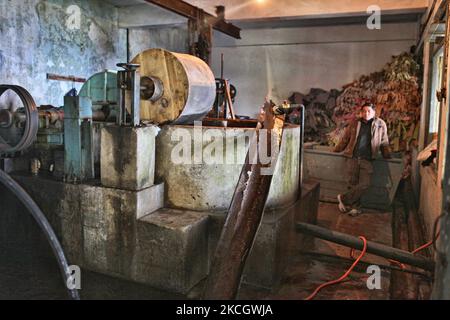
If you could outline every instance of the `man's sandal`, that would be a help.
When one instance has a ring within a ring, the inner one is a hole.
[[[362,214],[362,210],[353,208],[354,209],[351,209],[348,213],[349,216],[353,217],[360,216],[358,215]]]

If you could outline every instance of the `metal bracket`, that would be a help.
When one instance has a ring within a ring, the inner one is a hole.
[[[125,70],[119,71],[117,79],[119,91],[119,114],[117,118],[117,124],[120,126],[128,125],[127,116],[127,103],[130,107],[131,119],[131,126],[136,127],[140,125],[140,91],[141,93],[140,84],[140,75],[137,70],[140,66],[139,64],[121,63],[116,65]]]

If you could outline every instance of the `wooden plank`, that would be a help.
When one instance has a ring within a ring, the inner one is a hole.
[[[246,260],[250,252],[261,221],[271,185],[272,175],[263,172],[270,166],[275,166],[275,162],[268,165],[262,164],[260,160],[252,161],[251,153],[249,152],[242,170],[218,244],[215,253],[203,298],[217,300],[226,300],[235,299],[237,296]],[[267,143],[268,155],[280,150],[284,124],[284,118],[275,117],[273,113],[273,106],[271,102],[266,102],[264,109],[264,124],[260,123],[256,134],[257,138],[253,140],[249,150],[257,150],[253,147],[261,148],[263,143]],[[260,128],[268,129],[267,141],[259,141]],[[272,138],[277,140],[274,146],[279,150],[272,149]],[[273,132],[277,135],[271,136],[269,131]]]
[[[391,271],[390,292],[390,298],[393,300],[417,300],[418,294],[418,281],[412,275],[396,270]],[[408,214],[401,205],[401,203],[395,203],[393,213],[392,222],[393,246],[396,248],[409,251],[407,226],[405,222],[405,215]]]
[[[226,90],[225,94],[227,102],[228,107],[230,112],[231,118],[233,120],[237,119],[235,114],[232,100],[230,90],[230,85],[228,80],[225,80],[225,90]]]
[[[208,24],[209,24],[215,29],[237,39],[241,39],[240,32],[241,29],[234,25],[211,15],[205,12],[201,9],[183,1],[179,0],[144,0],[181,15],[190,19],[198,19],[201,14],[204,14]]]

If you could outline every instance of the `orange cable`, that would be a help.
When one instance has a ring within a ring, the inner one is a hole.
[[[311,300],[315,298],[319,291],[328,286],[340,283],[347,278],[366,253],[367,249],[367,239],[362,236],[358,236],[364,243],[363,249],[360,254],[349,269],[338,279],[331,281],[325,283],[316,288],[314,292],[304,300]],[[435,238],[435,239],[419,247],[410,253],[415,254],[424,249],[431,246],[436,241],[440,234],[439,232]],[[406,269],[405,264],[399,262],[391,259],[386,259],[390,262],[399,265],[401,269]],[[350,257],[354,259],[354,248],[350,248]]]
[[[404,269],[406,269],[406,265],[395,260],[390,259],[386,259],[393,264],[396,264],[399,268]],[[351,248],[349,254],[350,258],[355,259],[354,255],[355,249],[353,248]]]
[[[412,251],[412,254],[415,254],[420,251],[424,249],[429,247],[435,243],[440,236],[440,230],[436,235],[433,240]]]
[[[411,252],[413,254],[415,254],[420,251],[431,246],[434,242],[435,241],[431,241],[427,243]]]
[[[429,247],[439,238],[440,234],[440,232],[438,232],[434,240],[431,241],[417,248],[410,253],[415,254]],[[400,266],[402,269],[406,269],[406,266],[402,263],[399,262],[395,260],[388,259],[388,261],[389,261]]]
[[[314,292],[309,296],[304,300],[312,300],[319,292],[319,291],[328,286],[340,283],[341,282],[346,278],[347,278],[366,253],[367,249],[367,239],[362,236],[358,237],[363,241],[364,245],[363,244],[363,249],[358,257],[354,262],[350,268],[338,279],[325,283],[316,288]]]

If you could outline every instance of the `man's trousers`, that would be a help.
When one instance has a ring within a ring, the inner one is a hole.
[[[369,189],[373,172],[373,166],[371,161],[361,159],[349,158],[347,161],[347,171],[349,179],[348,182],[348,191],[343,195],[342,199],[344,204],[355,208],[362,206],[360,201],[363,194]]]

